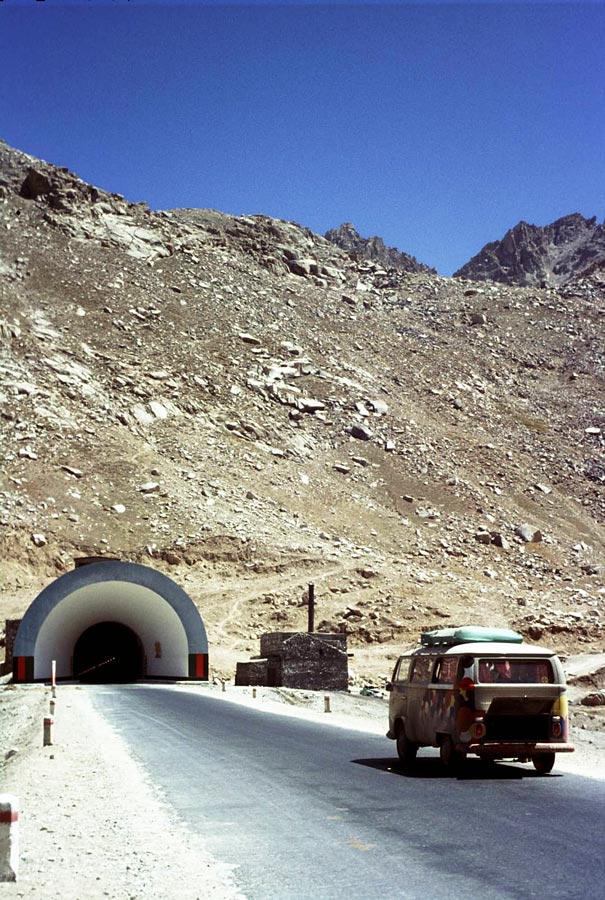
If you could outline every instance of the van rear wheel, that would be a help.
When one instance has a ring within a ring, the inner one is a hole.
[[[418,749],[418,745],[408,740],[405,733],[405,727],[402,723],[398,728],[396,742],[398,756],[404,766],[408,766],[412,764],[416,758]]]
[[[444,735],[440,744],[440,759],[445,768],[452,773],[460,769],[466,758],[465,754],[457,750],[452,739],[449,735]]]
[[[544,753],[532,758],[532,760],[534,767],[539,774],[548,774],[552,769],[555,762],[555,753]]]

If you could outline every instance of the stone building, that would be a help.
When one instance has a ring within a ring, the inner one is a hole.
[[[348,690],[348,662],[346,633],[275,632],[263,634],[260,640],[260,656],[245,662],[236,663],[235,685],[255,685],[278,686],[316,690]]]
[[[5,621],[5,660],[3,664],[0,664],[0,675],[12,673],[13,663],[13,654],[15,638],[22,619],[9,619]]]

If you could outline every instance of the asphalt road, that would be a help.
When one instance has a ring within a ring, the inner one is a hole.
[[[436,756],[419,757],[414,774],[403,774],[394,753],[394,744],[385,738],[250,709],[209,696],[164,686],[104,686],[90,689],[95,707],[120,735],[189,828],[200,834],[215,857],[236,866],[235,878],[249,900],[367,900],[480,898],[484,900],[600,900],[605,894],[605,784],[573,775],[537,776],[532,767],[500,763],[490,767],[471,759],[462,778],[445,775]]]

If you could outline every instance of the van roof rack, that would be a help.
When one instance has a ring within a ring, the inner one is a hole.
[[[517,632],[507,629],[482,626],[461,626],[463,627],[440,629],[421,633],[421,645],[427,647],[442,646],[451,646],[464,643],[501,642],[514,643],[518,644],[523,642],[523,636]]]

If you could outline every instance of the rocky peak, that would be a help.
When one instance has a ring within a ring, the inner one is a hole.
[[[379,263],[386,267],[414,273],[429,273],[436,274],[435,270],[424,264],[419,262],[413,257],[406,253],[385,245],[383,239],[376,236],[368,238],[362,238],[351,223],[343,223],[338,228],[330,230],[324,235],[326,239],[344,250],[357,260],[366,259]]]
[[[547,286],[560,287],[598,267],[605,267],[605,225],[597,223],[596,216],[588,219],[577,212],[559,219],[547,226],[536,226],[522,221],[507,232],[501,240],[486,244],[480,252],[455,273],[455,277],[464,277],[476,280],[488,280],[530,286]]]

